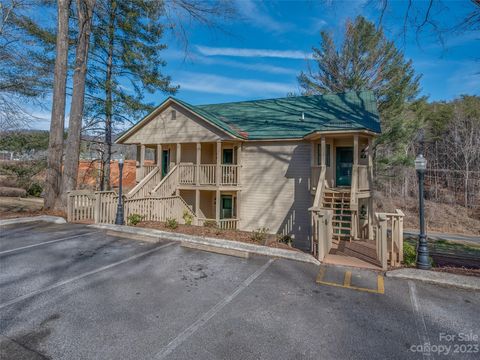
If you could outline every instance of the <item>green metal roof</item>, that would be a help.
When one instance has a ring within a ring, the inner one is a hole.
[[[235,137],[251,140],[300,138],[317,131],[366,130],[376,133],[381,133],[378,111],[374,94],[370,91],[353,92],[306,96],[301,96],[249,101],[202,105],[193,105],[175,98],[170,98],[163,102],[157,109],[171,99]],[[121,136],[119,140],[137,127],[152,114],[150,114]]]
[[[233,135],[251,140],[266,139],[299,138],[316,131],[355,130],[367,130],[377,133],[381,132],[375,97],[371,91],[337,93],[335,94],[290,97],[270,99],[194,106],[179,100],[175,99],[183,105]]]

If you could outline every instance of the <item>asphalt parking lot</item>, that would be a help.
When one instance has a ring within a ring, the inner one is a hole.
[[[84,225],[32,223],[5,227],[0,229],[0,359],[307,359],[412,359],[433,358],[479,359],[480,297],[478,292],[468,291],[388,278],[383,281],[384,292],[369,292],[341,286],[346,279],[358,288],[376,288],[379,274],[372,272],[352,271],[348,277],[342,268],[324,268],[320,283],[315,282],[320,273],[318,266],[286,260],[257,257],[246,259],[186,249],[166,238],[157,242],[146,242],[110,234]]]

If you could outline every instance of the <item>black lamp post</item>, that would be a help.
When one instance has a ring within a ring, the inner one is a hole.
[[[419,186],[419,212],[420,228],[419,239],[417,247],[417,257],[416,266],[420,269],[427,270],[431,268],[429,257],[429,253],[427,243],[427,238],[425,230],[424,202],[424,178],[426,167],[427,162],[423,155],[424,154],[419,154],[415,160],[415,168],[417,172],[418,176]]]
[[[119,187],[118,200],[116,217],[115,222],[116,225],[124,225],[124,211],[123,204],[122,191],[123,165],[124,161],[123,156],[121,153],[118,163],[119,167]]]

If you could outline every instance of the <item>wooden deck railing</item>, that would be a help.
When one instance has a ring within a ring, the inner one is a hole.
[[[196,166],[197,165],[193,164],[180,163],[178,166],[178,180],[179,184],[184,184],[191,185],[196,184]]]
[[[118,194],[113,191],[106,191],[104,192],[95,192],[96,201],[95,202],[95,223],[105,223],[112,224],[115,222],[118,200]]]
[[[380,262],[383,269],[387,269],[389,260],[391,266],[398,266],[403,260],[403,220],[404,214],[401,210],[397,209],[395,213],[375,213],[375,219],[374,234],[376,243],[377,257]],[[392,230],[388,233],[388,227]]]
[[[314,256],[321,262],[329,252],[332,246],[333,228],[332,224],[333,214],[333,210],[314,208],[310,208],[311,216],[311,249]]]
[[[239,176],[238,178],[239,166],[237,165],[221,165],[221,185],[231,185],[235,186],[239,184]]]
[[[322,206],[323,196],[326,186],[325,178],[326,176],[326,167],[327,166],[323,165],[319,167],[319,174],[315,188],[316,189],[315,196],[313,204],[313,208],[319,208]]]
[[[178,165],[175,165],[171,170],[153,189],[151,193],[152,196],[161,197],[166,197],[171,196],[176,189],[178,185]]]
[[[183,222],[183,218],[184,212],[187,212],[194,217],[194,215],[190,208],[183,200],[180,196],[172,196],[168,197],[151,197],[131,199],[125,199],[125,216],[127,220],[130,214],[137,214],[141,215],[143,220],[148,221],[165,221],[169,218],[173,218],[180,222]]]
[[[316,165],[311,167],[311,171],[310,188],[311,191],[316,191],[317,186],[321,171],[321,167],[320,165]]]
[[[162,176],[162,172],[159,167],[155,166],[153,170],[148,174],[127,194],[127,198],[142,198],[150,195],[151,191],[156,187],[161,180]]]
[[[239,219],[235,219],[231,218],[233,219],[220,219],[218,223],[217,224],[218,228],[224,230],[237,230],[238,228]],[[205,222],[216,222],[216,220],[214,219],[202,218],[198,218],[198,222],[196,223],[200,226],[203,226]]]
[[[214,164],[201,164],[199,167],[199,179],[200,185],[215,185],[216,183],[216,165]]]

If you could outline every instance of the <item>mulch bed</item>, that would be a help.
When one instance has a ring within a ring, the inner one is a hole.
[[[302,252],[299,250],[291,247],[286,244],[277,242],[276,235],[268,234],[264,242],[253,241],[251,232],[236,230],[224,230],[211,227],[179,224],[177,228],[173,229],[166,227],[164,222],[144,221],[135,226],[160,230],[169,232],[178,233],[203,237],[209,237],[236,241],[277,248]]]
[[[40,210],[36,211],[16,212],[0,212],[0,219],[8,219],[26,217],[30,217],[43,215],[56,216],[66,219],[67,217],[66,213],[64,211],[56,210]]]
[[[433,270],[431,271],[443,272],[461,275],[480,277],[480,269],[472,269],[456,267],[435,267],[431,269]]]

